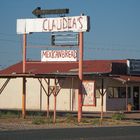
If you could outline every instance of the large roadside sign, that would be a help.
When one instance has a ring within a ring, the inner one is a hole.
[[[89,21],[88,23],[89,17],[87,16],[75,16],[71,17],[67,17],[51,18],[42,18],[26,19],[17,19],[17,34],[27,34],[35,32],[62,32],[66,31],[79,32],[85,32],[89,30]]]

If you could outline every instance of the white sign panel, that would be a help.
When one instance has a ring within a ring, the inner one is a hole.
[[[95,82],[93,81],[83,81],[82,86],[83,101],[83,105],[86,106],[95,106],[95,93],[94,95],[95,91]]]
[[[78,54],[77,50],[42,50],[41,53],[41,61],[45,62],[46,61],[77,61],[77,54]]]
[[[22,34],[26,33],[26,34],[34,32],[59,32],[68,31],[79,32],[83,32],[88,31],[88,16],[76,16],[74,17],[68,17],[52,18],[43,18],[27,19],[17,19],[17,34]]]

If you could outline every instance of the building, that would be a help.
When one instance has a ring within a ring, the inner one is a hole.
[[[22,81],[24,76],[26,79],[26,106],[27,110],[47,110],[48,106],[50,110],[53,110],[55,106],[54,104],[56,99],[56,109],[64,111],[77,111],[78,107],[78,62],[42,62],[36,61],[32,62],[28,61],[26,64],[26,72],[24,75],[22,72],[22,61],[5,69],[0,71],[0,109],[14,109],[18,110],[22,108]],[[92,82],[92,89],[90,94],[86,93],[86,88],[83,97],[83,111],[100,111],[102,106],[104,111],[127,111],[127,106],[130,102],[133,106],[134,110],[140,110],[140,83],[139,70],[137,64],[140,61],[128,60],[85,60],[83,63],[83,73],[84,81],[88,83]]]

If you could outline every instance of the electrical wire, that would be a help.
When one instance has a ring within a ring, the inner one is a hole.
[[[86,49],[87,50],[92,51],[90,50],[99,51],[103,51],[120,52],[124,52],[122,51],[128,52],[132,52],[139,53],[140,51],[140,49],[136,49],[136,48],[140,47],[133,44],[125,44],[117,42],[114,42],[116,43],[110,41],[109,43],[94,43],[86,41],[85,40],[85,44],[84,45]],[[2,37],[0,37],[0,42],[7,42],[20,44],[21,48],[22,51],[22,40],[21,36],[19,39],[11,39],[13,37],[15,37],[18,35],[14,34],[4,33],[0,32],[0,36],[4,36]],[[28,44],[30,44],[26,47],[33,48],[47,48],[51,47],[51,46],[44,42],[44,43],[39,41],[42,39],[43,38],[39,38],[37,37],[37,40],[36,40],[36,39],[31,41],[29,39]],[[10,37],[11,38],[10,39],[8,38],[6,37]],[[37,41],[38,40],[38,42],[35,41]]]

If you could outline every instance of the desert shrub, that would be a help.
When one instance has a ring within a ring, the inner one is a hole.
[[[112,115],[112,119],[115,120],[123,120],[125,118],[125,114],[123,113],[115,113]]]
[[[45,124],[45,120],[43,118],[37,117],[32,120],[32,124],[40,125],[41,124]]]
[[[64,116],[66,117],[66,121],[67,123],[72,122],[77,122],[77,119],[71,114],[68,113]]]
[[[11,118],[15,118],[15,117],[19,118],[20,116],[20,112],[16,111],[0,111],[0,117],[2,117],[7,118],[7,117]]]

